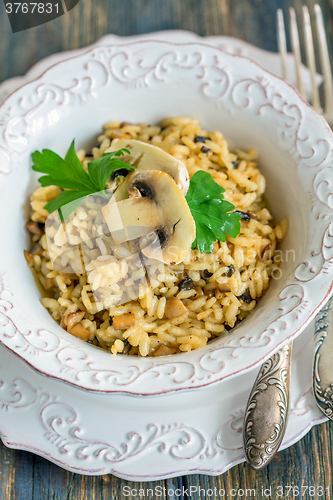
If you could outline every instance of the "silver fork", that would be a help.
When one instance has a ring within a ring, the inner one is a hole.
[[[317,30],[319,54],[323,76],[323,81],[325,102],[323,107],[321,106],[318,87],[316,80],[316,64],[313,39],[311,23],[308,7],[303,5],[303,32],[307,65],[310,71],[312,87],[312,96],[311,103],[316,110],[322,114],[331,127],[333,127],[333,81],[323,17],[322,10],[317,3],[314,8],[316,30]],[[296,13],[294,8],[290,8],[290,34],[292,49],[294,55],[297,78],[298,90],[305,99],[304,87],[301,64],[300,39],[297,24]],[[287,61],[286,34],[282,9],[277,10],[277,23],[278,43],[282,66],[283,78],[288,80]]]
[[[333,368],[331,360],[331,356],[333,345],[333,303],[332,298],[316,317],[315,340],[315,345],[313,367],[313,392],[317,405],[329,419],[333,420]],[[317,3],[314,11],[315,15],[321,65],[324,81],[325,109],[321,109],[318,88],[315,80],[316,66],[310,17],[307,7],[303,6],[303,17],[304,35],[307,63],[311,73],[312,89],[312,104],[324,117],[333,130],[333,86],[332,75],[322,13],[321,9]],[[304,96],[301,68],[300,45],[297,26],[295,10],[291,7],[290,16],[291,41],[295,60],[299,91]],[[288,79],[286,68],[286,41],[284,23],[282,11],[280,9],[277,14],[278,34],[278,39],[284,79]]]
[[[256,379],[247,404],[243,426],[243,442],[246,460],[253,469],[259,470],[267,466],[278,451],[284,435],[289,410],[291,358],[292,343],[276,353],[263,364]],[[312,105],[318,112],[322,113],[332,128],[333,124],[333,83],[322,13],[319,5],[315,5],[315,14],[321,63],[324,80],[325,106],[324,111],[321,106],[318,88],[316,80],[316,65],[311,24],[308,8],[303,6],[303,18],[304,36],[307,64],[310,70],[312,87]],[[316,328],[317,337],[314,365],[314,394],[318,405],[325,414],[333,420],[333,369],[327,369],[331,364],[326,358],[331,355],[333,344],[333,330],[329,323],[325,322],[325,318],[329,315],[329,309],[324,309],[317,318],[317,323],[321,325]],[[290,24],[292,49],[294,54],[299,94],[305,97],[302,73],[300,43],[295,10],[290,7]],[[277,11],[278,41],[284,79],[288,80],[286,36],[282,10]],[[320,349],[324,342],[331,348],[326,350],[327,356],[320,355]]]

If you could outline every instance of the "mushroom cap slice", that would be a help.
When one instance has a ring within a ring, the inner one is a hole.
[[[128,185],[129,198],[116,202],[114,196],[102,210],[103,214],[115,243],[119,244],[125,241],[141,237],[140,244],[142,253],[148,257],[156,259],[168,264],[180,263],[188,256],[191,249],[191,245],[195,238],[195,223],[187,203],[181,191],[173,179],[166,173],[162,171],[142,171],[134,173]]]
[[[142,171],[153,170],[162,171],[170,175],[174,180],[185,197],[188,190],[189,184],[189,175],[186,166],[181,160],[177,159],[159,147],[136,140],[124,139],[114,139],[110,147],[105,152],[110,152],[125,148],[131,151],[130,155],[125,153],[124,156],[119,157],[120,160],[135,167],[137,171]],[[128,185],[133,174],[129,174],[122,184],[116,189],[116,197],[117,201],[128,197]]]

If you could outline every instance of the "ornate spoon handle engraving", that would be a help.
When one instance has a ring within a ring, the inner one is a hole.
[[[316,402],[323,413],[333,421],[333,306],[333,299],[331,298],[324,307],[317,315],[316,319],[315,328],[314,362],[313,367],[313,389]]]
[[[250,466],[257,470],[264,468],[272,459],[279,448],[284,435],[289,406],[290,382],[290,365],[292,344],[285,346],[264,363],[261,368],[253,387],[247,405],[243,427],[243,440],[246,459]]]

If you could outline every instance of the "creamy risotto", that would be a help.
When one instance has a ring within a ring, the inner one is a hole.
[[[38,187],[31,197],[31,215],[27,226],[32,235],[32,248],[25,256],[43,291],[42,304],[60,326],[76,337],[117,354],[145,356],[159,356],[185,352],[202,347],[212,340],[226,334],[239,322],[246,318],[266,289],[278,263],[273,261],[278,242],[284,238],[288,225],[287,218],[276,224],[264,201],[265,179],[257,167],[257,151],[230,150],[221,132],[204,130],[196,118],[166,118],[158,125],[111,122],[106,124],[96,146],[88,151],[76,151],[84,170],[92,159],[102,158],[103,153],[116,149],[117,143],[124,147],[133,140],[156,146],[173,157],[169,162],[186,166],[186,174],[174,180],[184,192],[187,174],[190,178],[199,170],[209,173],[215,182],[225,189],[224,198],[233,204],[241,219],[240,233],[234,238],[228,235],[225,242],[216,240],[211,253],[201,253],[195,248],[184,254],[181,261],[160,257],[154,252],[143,254],[138,239],[115,238],[104,218],[106,200],[94,195],[88,196],[64,223],[57,218],[56,212],[50,216],[44,205],[61,193],[61,188],[53,186]],[[111,190],[125,185],[126,173],[120,170],[108,182],[107,187]],[[156,180],[155,193],[164,181],[159,199],[164,196],[170,171],[155,174]],[[173,226],[171,205],[163,227]],[[177,232],[184,238],[187,230],[186,226]],[[142,158],[142,153],[131,159],[137,162]],[[173,199],[170,193],[165,203]]]

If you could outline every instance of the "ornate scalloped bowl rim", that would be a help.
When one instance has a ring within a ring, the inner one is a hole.
[[[318,290],[326,290],[320,296],[320,301],[314,300],[315,306],[310,309],[307,304],[303,304],[303,309],[295,310],[302,318],[301,322],[294,319],[294,326],[290,335],[284,336],[280,342],[275,341],[269,348],[262,347],[260,356],[242,366],[238,369],[221,370],[217,371],[198,368],[204,356],[208,356],[217,350],[221,345],[217,342],[213,347],[209,345],[205,348],[186,354],[174,355],[170,361],[165,359],[140,359],[136,361],[141,367],[129,365],[128,360],[120,359],[115,360],[112,372],[102,372],[91,367],[94,363],[93,349],[89,346],[78,344],[76,340],[72,341],[62,338],[50,332],[39,330],[33,333],[38,336],[46,332],[57,338],[58,345],[53,355],[57,359],[58,365],[49,370],[44,369],[47,362],[33,355],[29,349],[19,352],[15,349],[6,335],[2,335],[0,342],[35,369],[41,373],[87,390],[98,392],[131,394],[138,396],[164,394],[177,391],[200,388],[247,371],[266,360],[271,354],[296,337],[312,319],[318,310],[325,304],[333,290],[333,285],[324,277],[329,273],[333,258],[327,249],[331,250],[331,246],[324,246],[324,237],[330,244],[331,230],[330,224],[322,235],[321,257],[324,262],[315,276],[322,278]],[[0,108],[3,113],[0,129],[4,131],[7,118],[6,111],[10,114],[12,102],[14,107],[14,99],[18,101],[33,89],[34,85],[43,83],[47,76],[70,61],[83,62],[81,69],[86,66],[90,56],[98,52],[114,51],[116,53],[126,48],[130,49],[134,47],[143,46],[177,47],[180,51],[188,47],[195,47],[200,48],[206,53],[215,53],[228,60],[242,59],[248,67],[256,68],[260,77],[272,81],[290,94],[298,106],[302,107],[315,118],[316,124],[322,129],[324,140],[332,153],[333,136],[325,120],[308,105],[291,85],[264,69],[257,63],[243,56],[226,53],[221,49],[200,42],[174,43],[151,40],[114,45],[98,45],[84,52],[52,65],[33,81],[24,85],[9,95]],[[80,360],[85,359],[86,370],[79,370],[69,366],[59,360],[58,355],[62,350],[73,349],[82,355]],[[3,314],[15,329],[15,333],[23,342],[27,343],[27,333],[23,333],[16,327],[15,323],[8,313],[12,306],[11,302],[3,298],[3,293],[8,297],[9,290],[4,287],[2,274],[2,285],[0,289],[0,304],[4,302],[7,315]],[[147,390],[146,383],[147,375],[151,377],[161,376],[167,378],[167,385],[159,390]],[[118,383],[115,373],[121,368],[128,377],[130,372],[137,368],[138,372],[134,379],[137,387],[140,376],[141,387],[130,388],[133,380]],[[179,382],[171,377],[183,365],[193,370],[193,374],[185,381]],[[261,334],[267,333],[271,329],[282,332],[284,328],[284,321],[279,325],[276,319],[275,324],[271,323]],[[330,204],[320,199],[316,202],[322,209],[326,209],[326,216],[333,213]],[[4,133],[0,139],[0,152],[4,150],[12,159],[13,153],[7,144],[4,148]],[[316,175],[325,168],[327,156],[316,165]],[[87,371],[91,372],[91,380],[78,382],[81,374]],[[158,373],[158,369],[169,367],[169,374]],[[296,276],[289,286],[301,282]],[[313,277],[307,280],[302,280],[302,289]],[[115,387],[110,388],[111,377]],[[169,53],[160,51],[162,56]],[[243,349],[239,345],[234,348]],[[104,379],[99,378],[101,372]],[[239,81],[234,84],[235,88]],[[308,158],[304,156],[303,160]],[[326,193],[327,197],[331,195]],[[279,318],[283,317],[282,313]]]

